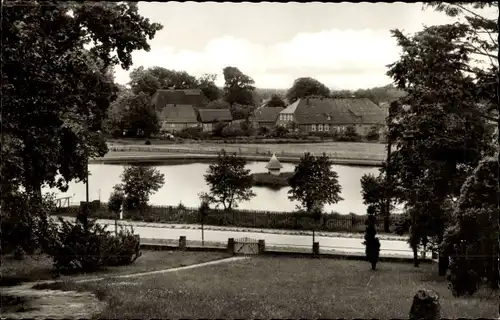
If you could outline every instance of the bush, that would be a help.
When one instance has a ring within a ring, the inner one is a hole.
[[[256,173],[252,174],[253,182],[253,186],[263,186],[275,189],[278,189],[284,187],[289,186],[288,179],[293,176],[293,172],[283,172],[279,175],[275,175],[268,173]]]
[[[246,134],[242,127],[242,123],[238,122],[234,122],[236,123],[231,123],[225,126],[222,130],[220,135],[223,137],[238,137],[245,136]]]
[[[201,127],[188,127],[181,130],[176,133],[176,136],[185,139],[200,139],[200,138],[205,136]]]
[[[353,126],[348,126],[346,129],[346,131],[342,133],[339,137],[339,141],[354,142],[360,141],[361,139],[361,138],[358,134]]]
[[[151,141],[150,140],[146,140],[145,143],[145,145],[151,145]]]
[[[368,132],[365,137],[367,141],[375,141],[380,139],[380,131],[378,127],[376,126],[372,126]]]
[[[88,225],[88,230],[84,230],[82,223],[78,221],[74,223],[59,218],[61,225],[59,230],[52,242],[50,249],[48,253],[52,257],[54,266],[58,273],[91,272],[106,266],[126,265],[132,263],[141,255],[140,250],[140,241],[138,237],[133,234],[133,229],[129,230],[122,229],[114,236],[102,226],[96,223],[95,220],[89,220]]]

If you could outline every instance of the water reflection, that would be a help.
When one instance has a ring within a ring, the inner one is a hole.
[[[163,205],[177,205],[181,203],[186,206],[195,207],[199,205],[198,193],[209,191],[204,179],[209,163],[190,163],[188,164],[162,165],[155,165],[165,176],[165,185],[156,193],[151,196],[150,204]],[[363,174],[368,173],[378,174],[378,168],[372,167],[362,167],[338,165],[331,166],[338,174],[344,200],[334,205],[325,206],[326,211],[336,211],[343,214],[353,213],[362,214],[366,213],[366,206],[362,203],[360,179]],[[90,200],[100,200],[106,202],[115,184],[120,183],[120,176],[123,171],[123,165],[93,164],[89,166],[91,174],[89,181],[90,193]],[[240,203],[238,208],[245,209],[279,211],[290,211],[295,210],[296,202],[291,202],[288,198],[288,187],[277,190],[261,187],[253,187],[256,196],[250,201]],[[61,193],[55,190],[60,196],[73,196],[72,202],[85,201],[85,184],[72,182],[67,193]],[[247,166],[253,173],[266,171],[265,167],[268,162],[250,162]],[[282,172],[294,170],[295,164],[283,163]]]

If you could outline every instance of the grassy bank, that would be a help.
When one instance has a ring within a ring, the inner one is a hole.
[[[302,230],[313,230],[314,227],[317,231],[364,233],[366,216],[353,214],[347,215],[341,215],[337,213],[325,214],[319,223],[315,223],[314,219],[310,215],[299,212],[274,212],[243,210],[234,210],[230,212],[212,209],[205,219],[205,225],[220,226],[231,226],[235,227],[269,229]],[[181,205],[176,207],[168,206],[150,206],[141,213],[137,212],[125,212],[123,218],[127,220],[145,222],[167,223],[174,224],[199,224],[201,223],[197,208],[187,208]],[[107,204],[102,203],[100,208],[91,213],[91,218],[104,219],[115,219],[116,215],[107,209]],[[56,215],[75,217],[79,210],[79,206],[73,206],[66,208],[59,208]],[[394,230],[395,226],[401,218],[398,216],[391,216],[391,230]],[[381,218],[377,222],[377,230],[383,230],[383,222]]]
[[[50,286],[57,289],[94,292],[108,304],[98,318],[192,318],[259,319],[268,318],[326,318],[407,319],[414,294],[423,287],[434,290],[440,295],[441,318],[494,318],[498,309],[497,296],[481,292],[471,298],[454,298],[442,278],[437,277],[435,265],[422,265],[417,269],[409,264],[395,263],[379,263],[377,271],[371,271],[367,262],[341,260],[282,258],[253,258],[230,263],[207,266],[175,273],[160,274],[130,279],[117,290],[116,281],[111,279],[99,282],[78,284],[68,282]]]
[[[209,153],[217,153],[223,148],[228,152],[234,152],[244,155],[257,155],[270,156],[274,153],[278,156],[301,156],[305,152],[309,152],[315,155],[319,155],[325,153],[332,158],[339,159],[359,159],[379,161],[384,161],[386,154],[384,144],[377,143],[335,142],[278,144],[238,143],[224,144],[211,142],[158,145],[153,144],[149,146],[141,144],[135,144],[123,145],[119,143],[108,142],[112,150],[126,151],[133,147],[135,152],[139,148],[144,150],[153,149],[159,152],[177,152],[196,153],[200,154]]]
[[[293,172],[283,172],[278,175],[274,175],[266,172],[264,173],[255,173],[251,174],[253,179],[254,186],[259,186],[268,187],[274,189],[279,189],[283,187],[288,187],[288,179],[293,176]]]

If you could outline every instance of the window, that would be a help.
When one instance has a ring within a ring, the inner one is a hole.
[[[324,131],[328,132],[330,129],[329,130],[329,126],[330,125],[326,124],[324,126]]]
[[[324,125],[320,124],[318,126],[318,131],[322,132],[323,130],[323,126]]]
[[[288,116],[288,120],[290,121],[293,120],[292,116],[290,113]]]
[[[316,126],[317,125],[313,124],[311,126],[311,131],[314,131],[312,132],[316,131]]]

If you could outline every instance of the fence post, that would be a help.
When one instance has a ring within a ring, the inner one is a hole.
[[[180,236],[179,241],[179,250],[185,250],[186,248],[186,236]]]
[[[261,254],[265,252],[265,240],[258,240],[258,253]]]
[[[319,242],[314,242],[313,245],[313,254],[314,256],[318,256],[319,254]]]
[[[234,255],[234,247],[235,243],[234,238],[229,238],[228,241],[228,253]]]

